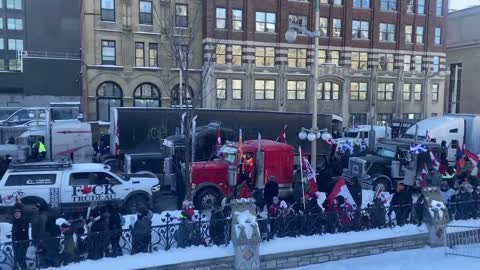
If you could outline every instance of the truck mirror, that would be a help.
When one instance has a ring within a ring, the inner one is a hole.
[[[230,165],[228,168],[228,182],[230,186],[235,187],[237,183],[237,177],[238,171],[237,166],[233,165]]]

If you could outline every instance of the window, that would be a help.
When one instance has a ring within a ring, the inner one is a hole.
[[[292,100],[305,100],[306,90],[306,81],[288,81],[287,86],[287,99]]]
[[[242,23],[243,19],[242,10],[238,9],[233,9],[232,12],[232,29],[235,30],[242,30]]]
[[[436,15],[439,16],[443,16],[443,0],[436,0]]]
[[[101,0],[101,20],[104,21],[110,21],[114,22],[115,20],[115,0]]]
[[[351,64],[351,68],[357,70],[367,70],[368,68],[368,53],[362,52],[352,52]]]
[[[393,118],[391,113],[378,113],[377,116],[377,120],[376,118],[377,125],[383,125],[390,124]]]
[[[23,30],[23,21],[22,19],[8,18],[7,21],[7,29],[10,30]],[[3,19],[2,21],[2,28],[3,26]]]
[[[422,26],[417,26],[416,29],[416,43],[419,44],[423,44],[424,40],[424,27]]]
[[[436,73],[440,71],[440,57],[436,56],[434,58],[433,56],[433,61],[432,70],[435,74]]]
[[[56,182],[57,175],[55,174],[21,174],[17,175],[13,174],[6,179],[5,186],[27,186],[50,185],[54,185]]]
[[[232,45],[232,64],[235,65],[242,65],[242,46],[238,45]]]
[[[323,82],[318,84],[318,89],[317,96],[318,94],[318,99],[325,100],[339,100],[340,98],[340,85],[336,83],[330,82]]]
[[[332,36],[338,38],[342,37],[342,20],[340,19],[333,19],[333,23]]]
[[[274,66],[275,64],[275,49],[272,47],[256,47],[255,52],[255,64],[258,66]]]
[[[4,39],[2,38],[0,38],[0,50],[4,50]]]
[[[333,0],[333,5],[339,5],[339,6],[343,5],[343,0]]]
[[[188,5],[182,4],[176,4],[175,9],[175,26],[178,27],[184,27],[184,28],[188,27]]]
[[[318,52],[318,56],[319,64],[321,65],[326,63],[327,61],[327,51],[322,49],[319,49]]]
[[[422,114],[420,113],[407,113],[403,114],[403,119],[414,120],[421,120],[422,118]]]
[[[242,91],[243,81],[239,79],[233,79],[232,82],[232,99],[237,100],[242,99]]]
[[[4,29],[3,28],[3,18],[0,17],[0,30]],[[1,0],[0,0],[0,4],[1,2]]]
[[[216,63],[219,64],[226,64],[226,45],[224,44],[217,44],[216,49]]]
[[[180,85],[179,83],[172,88],[171,93],[171,107],[191,107],[192,103],[193,91],[191,87],[188,88],[188,91],[184,85],[182,90],[181,92]]]
[[[102,49],[102,53],[101,57],[102,61],[102,65],[116,65],[116,46],[115,41],[103,40],[101,41]]]
[[[8,50],[21,51],[23,51],[23,40],[17,39],[8,39]]]
[[[425,0],[417,0],[417,14],[425,14]]]
[[[367,123],[367,115],[364,113],[351,113],[349,119],[349,123],[351,126],[360,125],[366,125]]]
[[[340,64],[340,52],[338,51],[330,51],[330,58],[331,64],[335,64],[337,66],[341,65]]]
[[[432,101],[434,102],[438,102],[439,98],[439,84],[433,84],[432,87]]]
[[[318,56],[319,62],[320,65],[325,64],[333,64],[337,66],[341,65],[340,64],[340,52],[338,51],[331,51],[321,50],[321,49],[317,52],[319,52]]]
[[[369,22],[367,21],[360,21],[354,20],[352,23],[352,38],[355,39],[369,39]]]
[[[406,25],[405,28],[405,42],[408,43],[412,43],[413,28],[412,25]]]
[[[367,100],[368,86],[368,84],[364,82],[352,82],[351,84],[350,95],[350,99],[352,100],[356,100],[363,101]]]
[[[320,20],[320,36],[323,37],[327,37],[328,35],[328,18],[321,17]]]
[[[275,99],[275,81],[273,80],[255,80],[255,99],[259,100],[263,100],[268,99],[266,100],[271,100]]]
[[[80,186],[89,185],[103,185],[111,183],[114,184],[119,184],[119,183],[114,177],[107,173],[102,172],[82,173],[84,172],[80,173],[72,173],[69,178],[69,185],[73,186],[76,185]]]
[[[116,107],[120,107],[123,105],[122,96],[123,98],[122,90],[119,85],[113,82],[104,82],[98,87],[97,92],[97,120],[102,121],[110,121],[110,109]]]
[[[307,16],[293,15],[289,15],[289,24],[297,24],[306,28],[308,28],[308,20]]]
[[[227,90],[226,79],[216,79],[216,98],[219,99],[226,99],[226,92]]]
[[[384,11],[396,11],[397,9],[397,0],[381,0],[381,10]]]
[[[406,0],[407,4],[407,13],[413,13],[414,0]]]
[[[145,58],[144,43],[140,42],[136,42],[135,45],[135,64],[137,67],[141,67],[145,66]]]
[[[160,92],[158,88],[154,85],[149,83],[143,83],[136,88],[134,92],[134,106],[137,107],[160,107]]]
[[[435,28],[435,45],[441,45],[442,33],[442,28]]]
[[[422,65],[423,57],[421,56],[414,56],[414,71],[417,72],[422,72]]]
[[[150,43],[149,46],[149,66],[152,67],[158,67],[158,45],[155,43]]]
[[[393,100],[394,88],[394,83],[379,83],[378,86],[377,96],[377,100],[382,101],[391,101]]]
[[[151,25],[153,24],[152,11],[152,0],[140,0],[139,3],[139,11],[140,9],[139,18],[139,23],[142,24],[146,24]]]
[[[402,96],[403,101],[410,101],[411,99],[411,89],[412,85],[408,83],[404,83],[403,86],[403,98]]]
[[[275,33],[276,27],[276,15],[275,13],[263,12],[256,12],[256,31],[259,32],[264,32]]]
[[[7,10],[8,9],[14,9],[21,10],[22,8],[22,0],[7,0],[6,3]]]
[[[422,99],[422,84],[415,84],[414,87],[414,100],[417,101],[421,101]]]
[[[219,29],[224,29],[226,28],[227,12],[225,8],[216,8],[216,28]]]
[[[21,64],[22,64],[20,60],[14,59],[10,59],[9,61],[9,65],[8,69],[11,71],[21,71]]]
[[[370,0],[353,0],[353,7],[356,8],[361,8],[368,9],[370,6]]]
[[[412,67],[411,69],[411,56],[409,55],[404,55],[404,71],[409,72],[407,71],[411,71]]]
[[[380,41],[387,41],[394,42],[395,40],[395,32],[396,26],[397,25],[393,24],[380,23],[380,35],[379,37]]]
[[[380,54],[379,57],[379,66],[380,70],[391,71],[395,70],[394,69],[394,54]]]
[[[306,49],[288,49],[288,66],[291,67],[299,67],[301,68],[306,67],[307,51]]]

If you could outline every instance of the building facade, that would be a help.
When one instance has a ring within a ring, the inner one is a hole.
[[[0,107],[48,106],[52,102],[65,102],[80,101],[81,93],[80,60],[80,27],[79,0],[64,1],[60,0],[0,0]]]
[[[201,103],[202,73],[202,0],[153,1],[149,0],[82,0],[82,47],[84,52],[82,62],[82,71],[84,75],[83,101],[90,120],[108,121],[110,108],[119,106],[140,107],[156,107],[185,106],[191,103]],[[180,81],[189,83],[181,87]]]
[[[447,54],[448,66],[450,70],[449,92],[447,97],[446,108],[447,112],[473,113],[480,114],[480,97],[477,89],[480,79],[477,72],[480,68],[480,30],[476,26],[480,21],[480,7],[473,7],[466,9],[449,13],[448,21]]]
[[[342,116],[350,124],[381,123],[396,119],[417,119],[442,114],[444,110],[446,63],[446,25],[448,0],[321,0],[319,67],[318,107],[320,113],[332,113]],[[313,104],[313,39],[299,34],[295,43],[287,43],[284,36],[291,21],[300,24],[313,31],[315,24],[315,1],[311,0],[241,0],[204,1],[204,63],[210,67],[206,71],[206,86],[203,90],[203,106],[211,108],[226,108],[310,112]]]

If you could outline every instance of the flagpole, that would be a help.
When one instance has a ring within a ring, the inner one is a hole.
[[[305,196],[305,191],[303,177],[303,154],[301,148],[301,146],[299,146],[300,160],[300,172],[301,176],[302,190],[302,194],[304,210],[306,209]]]

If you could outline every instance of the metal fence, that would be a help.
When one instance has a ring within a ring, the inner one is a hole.
[[[24,269],[37,269],[49,267],[55,267],[83,260],[134,254],[142,252],[152,252],[192,246],[218,246],[230,244],[230,229],[231,221],[228,209],[223,214],[229,218],[215,219],[209,218],[210,214],[200,213],[196,214],[191,221],[178,219],[167,214],[162,220],[162,225],[152,227],[150,233],[140,232],[134,227],[121,231],[105,231],[86,234],[81,230],[53,238],[39,239],[28,241],[0,243],[0,270],[15,269],[15,265],[25,262]],[[319,210],[305,213],[285,212],[276,218],[267,217],[258,219],[262,241],[269,241],[276,238],[306,236],[368,230],[376,228],[385,228],[408,224],[421,224],[422,218],[420,209],[418,205],[405,205],[387,208],[379,205],[374,205],[365,209],[350,211],[338,209],[326,212]],[[479,235],[461,231],[464,235],[456,236],[448,241],[456,249],[449,248],[449,254],[464,252],[457,248],[477,241]],[[462,204],[450,205],[450,211],[454,214],[462,208]]]
[[[0,144],[6,144],[9,138],[12,137],[16,140],[19,138],[21,134],[28,130],[28,127],[0,127]]]
[[[476,258],[480,258],[480,227],[466,226],[447,226],[445,233],[445,255],[452,255],[468,257]]]

